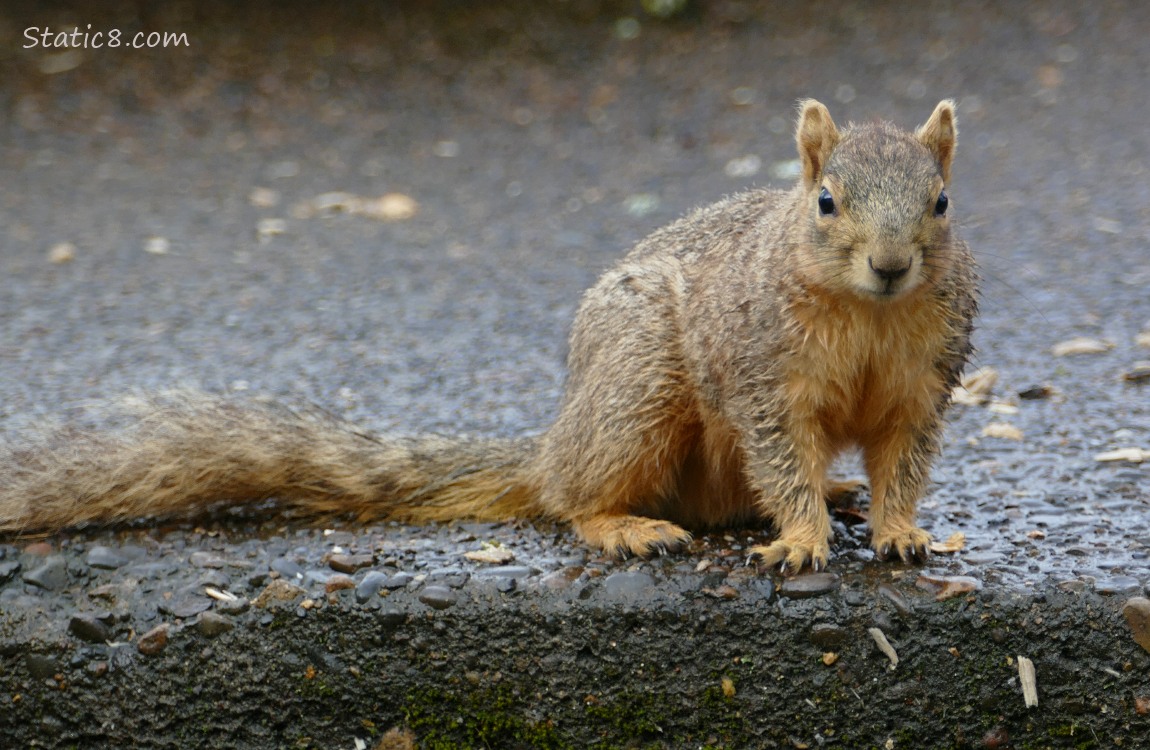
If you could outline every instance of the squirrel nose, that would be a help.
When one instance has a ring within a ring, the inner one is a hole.
[[[896,281],[906,275],[909,271],[911,267],[911,259],[902,260],[898,259],[887,260],[878,266],[874,264],[873,257],[868,256],[867,263],[871,271],[884,281],[889,283]]]

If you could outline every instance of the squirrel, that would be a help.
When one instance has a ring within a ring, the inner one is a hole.
[[[271,499],[309,513],[422,523],[463,519],[549,518],[569,523],[584,542],[612,553],[643,556],[683,548],[695,530],[769,520],[778,534],[772,542],[750,549],[752,556],[787,573],[827,565],[832,532],[826,498],[842,488],[827,478],[828,465],[844,448],[859,447],[871,485],[870,542],[878,557],[911,560],[927,556],[931,536],[915,524],[916,505],[926,491],[951,393],[970,354],[977,282],[975,261],[954,227],[947,190],[958,136],[954,103],[945,99],[913,134],[882,121],[838,128],[823,103],[801,101],[796,136],[801,175],[791,190],[751,189],[690,213],[641,241],[585,293],[570,332],[569,376],[557,420],[539,436],[516,439],[375,436],[325,413],[181,390],[130,399],[138,417],[118,430],[63,428],[10,441],[0,459],[0,533],[20,533],[207,510],[216,504]]]

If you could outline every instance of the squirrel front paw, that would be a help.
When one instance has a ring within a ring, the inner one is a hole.
[[[929,556],[930,534],[920,528],[911,526],[883,532],[875,531],[872,537],[871,545],[879,559],[884,560],[890,559],[895,555],[904,562],[923,561]]]
[[[750,550],[750,557],[769,567],[778,565],[780,573],[787,575],[797,573],[808,565],[816,572],[826,568],[829,557],[829,544],[825,539],[809,540],[783,537],[767,545],[754,546]]]

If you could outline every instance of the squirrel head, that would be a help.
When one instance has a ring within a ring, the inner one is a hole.
[[[825,106],[814,100],[802,101],[796,139],[802,169],[801,184],[804,211],[808,212],[810,233],[806,260],[801,264],[808,281],[825,289],[850,291],[867,298],[894,299],[939,278],[949,267],[950,200],[945,191],[958,138],[953,101],[940,101],[928,121],[912,134],[883,121],[838,129]]]

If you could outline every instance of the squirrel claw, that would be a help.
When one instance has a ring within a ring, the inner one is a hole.
[[[815,571],[823,569],[826,565],[830,547],[825,542],[810,544],[803,542],[795,542],[779,539],[768,545],[753,547],[750,551],[749,560],[756,560],[765,567],[777,566],[780,574],[787,576],[796,574],[808,566]]]
[[[877,535],[872,544],[878,558],[885,561],[896,558],[905,563],[924,562],[929,556],[930,535],[922,529],[912,527],[889,534]]]

